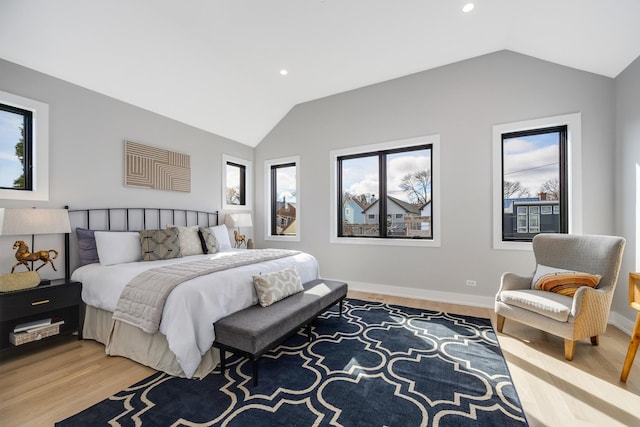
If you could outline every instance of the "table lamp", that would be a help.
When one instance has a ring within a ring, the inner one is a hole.
[[[55,234],[70,233],[71,228],[67,209],[50,209],[18,208],[14,209],[0,208],[0,235],[7,236],[31,235],[31,251],[34,246],[34,236],[41,234]],[[58,252],[54,249],[29,252],[29,246],[22,240],[17,240],[12,247],[16,250],[16,258],[17,262],[13,267],[11,273],[20,265],[25,266],[28,271],[33,271],[33,261],[43,261],[42,265],[38,266],[35,271],[50,263],[55,272],[57,270],[52,260],[58,257]]]
[[[236,214],[227,214],[225,218],[225,226],[232,228],[237,228],[234,230],[235,244],[236,248],[240,247],[243,243],[246,244],[246,236],[239,233],[241,227],[252,227],[252,219],[250,213],[240,213]]]

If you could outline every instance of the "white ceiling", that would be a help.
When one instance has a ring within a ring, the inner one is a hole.
[[[255,147],[294,105],[303,102],[503,49],[507,49],[613,78],[640,55],[640,0],[475,0],[475,9],[466,15],[460,11],[466,0],[0,0],[0,57],[248,145]],[[288,76],[279,75],[282,68],[288,69]]]

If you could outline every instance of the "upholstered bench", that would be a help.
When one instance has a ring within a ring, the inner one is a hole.
[[[311,322],[333,304],[339,303],[341,317],[343,300],[346,296],[348,285],[342,282],[319,279],[303,284],[304,291],[297,293],[266,307],[255,305],[234,313],[214,323],[214,329],[216,338],[212,346],[220,349],[221,365],[221,374],[225,373],[225,365],[226,351],[243,354],[249,357],[252,363],[252,374],[254,386],[258,384],[258,365],[260,356],[275,347],[290,336],[306,325],[309,340],[311,340]]]

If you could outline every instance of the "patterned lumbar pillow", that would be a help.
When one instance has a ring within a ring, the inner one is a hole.
[[[167,225],[167,229],[172,228],[177,229],[179,238],[180,248],[182,256],[187,256],[191,255],[204,254],[203,250],[198,232],[199,226],[188,226],[190,227],[171,225]]]
[[[602,276],[586,273],[560,269],[542,265],[538,265],[532,281],[532,289],[549,291],[572,297],[580,287],[587,286],[594,288],[597,286]]]
[[[140,231],[140,236],[143,260],[148,261],[177,258],[181,257],[180,246],[178,232],[175,228],[169,228],[164,230],[144,230]]]
[[[203,248],[208,254],[212,254],[217,252],[217,248],[216,239],[215,235],[210,228],[206,228],[200,227],[199,230],[199,234],[201,238],[201,243],[203,244]]]
[[[258,295],[260,305],[266,307],[291,295],[303,291],[301,279],[295,267],[290,267],[283,270],[252,277],[255,289]]]

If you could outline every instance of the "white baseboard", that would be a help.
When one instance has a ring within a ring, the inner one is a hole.
[[[373,284],[362,282],[358,282],[348,281],[349,290],[409,298],[413,298],[438,302],[467,305],[477,307],[490,308],[494,308],[494,297],[488,297],[428,290],[377,284]]]
[[[617,312],[610,311],[610,314],[608,323],[615,326],[630,336],[633,330],[635,320],[631,320],[621,315]]]
[[[357,282],[349,281],[348,284],[350,290],[402,297],[419,299],[437,302],[456,304],[460,304],[491,309],[494,307],[494,297],[489,297],[427,290],[378,284],[372,284],[364,282]],[[611,311],[608,323],[618,328],[630,336],[634,326],[634,320],[629,319],[621,315],[617,312]]]

